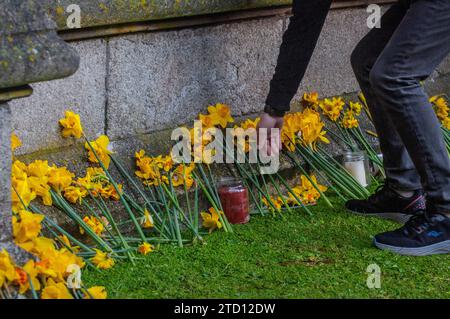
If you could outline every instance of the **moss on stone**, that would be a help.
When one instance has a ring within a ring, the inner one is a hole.
[[[226,1],[220,0],[165,0],[161,1],[149,0],[80,0],[76,3],[81,7],[82,23],[82,28],[101,26],[134,22],[158,20],[190,16],[210,14],[268,7],[273,7],[287,5],[291,5],[292,0],[230,0]],[[70,14],[65,12],[65,8],[72,4],[73,0],[45,0],[45,5],[49,13],[53,16],[57,23],[60,30],[68,29],[66,20]]]

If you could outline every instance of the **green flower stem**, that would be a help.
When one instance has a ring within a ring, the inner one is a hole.
[[[334,184],[341,188],[342,191],[346,193],[349,197],[354,198],[358,198],[345,182],[345,178],[343,178],[337,174],[337,170],[329,163],[325,163],[316,155],[311,155],[305,147],[301,148],[297,147],[297,150],[302,157],[314,167],[318,171],[322,170],[327,174],[328,178],[332,180]]]
[[[71,206],[67,204],[63,198],[58,194],[51,190],[51,195],[53,200],[55,204],[82,228],[100,247],[108,252],[113,252],[113,249],[101,238],[88,226],[72,208]]]
[[[366,197],[370,195],[370,193],[367,189],[360,185],[358,181],[335,159],[326,152],[324,151],[319,147],[319,153],[326,159],[340,169],[336,171],[341,175],[348,181],[350,181],[350,185],[355,188],[355,190],[362,194],[362,195]]]
[[[85,139],[90,149],[96,158],[98,162],[104,171],[120,198],[120,200],[133,222],[135,227],[143,241],[144,243],[146,239],[146,238],[138,222],[127,202],[123,196],[119,188],[102,161],[100,159],[97,153],[93,147],[90,141],[84,136]]]
[[[194,172],[193,173],[194,177],[195,177],[197,182],[203,191],[203,192],[213,207],[218,213],[220,222],[221,222],[224,227],[225,232],[228,232],[233,233],[233,228],[228,226],[230,225],[224,221],[225,219],[220,212],[222,211],[216,204],[216,203],[209,192],[199,176]]]
[[[182,237],[181,235],[181,231],[179,223],[179,216],[180,216],[176,209],[174,209],[173,212],[172,216],[174,221],[176,235],[178,240],[178,243],[179,247],[183,247]],[[174,204],[178,202],[176,200],[172,198],[171,194],[164,183],[161,183],[161,189],[164,190],[169,197],[169,198]],[[173,176],[169,176],[169,181],[171,181],[172,177]],[[171,185],[172,187],[172,182]]]
[[[145,209],[140,206],[135,200],[126,194],[124,194],[125,199],[129,202],[132,208],[133,208],[141,214],[141,216],[145,216]],[[162,236],[167,238],[167,236],[163,231],[164,227],[159,225],[156,223],[154,223],[154,229]],[[158,216],[159,218],[159,222],[162,223],[162,219]],[[168,231],[167,227],[166,225],[166,230]]]
[[[300,156],[319,176],[321,178],[327,181],[329,186],[343,201],[347,201],[347,198],[342,195],[342,194],[337,187],[335,187],[328,177],[324,174],[320,168],[316,167],[316,165],[306,157],[301,154],[299,150],[296,150],[297,154],[296,152],[295,154]],[[291,157],[297,167],[301,167],[304,170],[302,166],[293,156],[294,155],[293,153]]]
[[[310,176],[303,167],[296,162],[294,158],[293,158],[288,155],[288,156],[297,168],[299,168],[301,172],[308,180],[319,193],[326,203],[330,208],[334,208],[328,198],[320,188],[312,179]],[[287,153],[288,152],[284,153],[287,154]]]
[[[110,236],[110,237],[114,243],[114,244],[119,245],[121,245],[120,244],[116,237],[107,226],[99,215],[94,210],[90,205],[85,202],[87,201],[83,201],[83,204],[94,217],[96,217],[98,221],[99,221]],[[109,220],[107,221],[111,223]]]
[[[123,238],[123,236],[119,229],[119,228],[112,215],[105,202],[101,196],[99,196],[100,202],[95,198],[90,190],[87,190],[91,198],[95,202],[97,206],[103,214],[107,219],[118,236],[123,248],[127,249],[129,247],[127,243]],[[133,256],[129,253],[127,253],[128,258],[132,261]],[[103,225],[108,232],[109,233],[110,233],[109,229],[104,225]],[[98,216],[95,216],[100,220],[102,219]],[[85,202],[86,205],[90,206]],[[102,207],[103,204],[103,209]]]
[[[151,202],[146,195],[134,178],[132,178],[124,168],[122,164],[113,156],[111,155],[110,157],[116,167],[122,176],[128,180],[129,182],[141,196],[144,200],[147,206],[152,212],[157,219],[162,223],[162,219],[159,215],[157,211],[153,206]]]

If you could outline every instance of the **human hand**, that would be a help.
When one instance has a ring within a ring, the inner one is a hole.
[[[276,154],[280,152],[282,147],[281,140],[281,132],[283,125],[284,121],[283,117],[272,116],[267,113],[263,113],[261,117],[257,127],[258,141],[258,149],[265,152],[268,155]],[[279,129],[279,133],[278,133],[276,138],[272,141],[272,129],[274,128]],[[266,138],[260,139],[260,129],[264,129],[267,131]]]

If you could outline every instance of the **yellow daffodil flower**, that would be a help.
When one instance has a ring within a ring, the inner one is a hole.
[[[359,116],[361,113],[362,107],[361,103],[357,102],[350,102],[349,105],[350,110],[357,116]]]
[[[83,219],[84,223],[86,223],[89,228],[91,228],[97,235],[101,236],[103,233],[105,229],[103,223],[94,216],[85,216]],[[84,229],[80,227],[80,233],[83,234],[85,233]]]
[[[448,130],[450,130],[450,117],[446,117],[448,118],[445,118],[442,122],[443,127]]]
[[[28,175],[33,177],[42,178],[48,176],[48,175],[51,170],[50,165],[49,167],[48,161],[36,160],[28,165],[27,170]]]
[[[37,195],[31,188],[26,173],[22,173],[21,175],[16,175],[12,176],[11,182],[13,187],[12,191],[12,208],[13,212],[18,212],[19,210],[26,209],[31,202],[31,201],[35,199]]]
[[[221,229],[222,227],[222,223],[220,222],[219,213],[222,214],[222,212],[218,212],[212,207],[210,207],[208,212],[201,212],[201,216],[203,221],[203,227],[208,229],[210,234],[211,233],[216,229]]]
[[[331,121],[336,122],[338,119],[345,105],[345,104],[344,100],[340,97],[334,97],[331,99],[326,98],[322,102],[321,100],[320,107],[324,115],[328,117]]]
[[[192,172],[195,168],[195,164],[191,163],[190,165],[181,164],[177,166],[173,172],[172,179],[172,183],[174,187],[183,186],[185,182],[187,189],[191,188],[194,182],[193,175],[192,177]]]
[[[15,267],[8,252],[4,249],[0,251],[0,288],[1,286],[2,288],[5,283],[11,282],[16,279],[16,274]]]
[[[211,128],[215,126],[217,122],[215,118],[212,116],[208,114],[209,115],[200,114],[199,116],[199,120],[201,121],[203,128]]]
[[[322,121],[318,112],[308,108],[303,111],[300,118],[301,135],[304,146],[309,146],[316,150],[316,144],[320,141],[324,143],[329,143],[329,140],[325,137],[326,133],[323,129],[325,125]]]
[[[341,125],[345,128],[349,129],[356,128],[359,126],[359,123],[355,116],[355,113],[350,109],[344,113],[344,116],[342,120]]]
[[[311,108],[317,111],[319,106],[320,101],[319,100],[319,96],[317,92],[313,92],[309,93],[304,93],[304,94],[301,101],[303,108]]]
[[[57,167],[53,166],[50,171],[49,173],[49,177],[48,182],[52,187],[52,188],[61,195],[62,191],[71,185],[75,176],[76,175],[71,172],[65,167]]]
[[[91,259],[92,263],[100,269],[108,269],[114,266],[115,262],[114,259],[110,258],[107,253],[97,249],[93,249],[96,251],[96,255],[92,258]]]
[[[432,103],[436,114],[440,121],[444,121],[449,115],[450,108],[449,107],[447,102],[442,96],[438,95],[430,98],[430,103]]]
[[[144,218],[143,216],[141,225],[142,223],[143,228],[147,229],[155,227],[154,226],[154,222],[153,217],[152,217],[147,209],[145,209],[144,214]]]
[[[23,243],[28,241],[37,238],[41,231],[41,223],[45,216],[38,214],[34,214],[30,212],[22,209],[19,213],[20,220],[18,221],[16,216],[13,216],[13,230],[14,238],[17,243]]]
[[[46,286],[43,290],[42,292],[41,299],[73,299],[73,297],[70,293],[66,286],[63,282],[59,282],[57,283],[52,279],[48,279]]]
[[[119,188],[120,196],[117,192],[115,188],[112,184],[109,184],[99,190],[101,196],[106,199],[111,199],[116,201],[120,200],[120,197],[122,193],[123,195],[123,185],[121,184],[117,184],[118,190]]]
[[[234,119],[232,118],[230,109],[227,105],[219,103],[214,106],[208,106],[208,112],[210,117],[213,124],[212,126],[218,125],[222,127],[222,128],[226,128],[228,124],[229,123],[233,123]],[[200,117],[200,119],[201,120],[203,124],[203,122]]]
[[[108,137],[105,135],[101,135],[97,140],[90,142],[91,145],[100,160],[106,168],[107,169],[109,168],[110,162],[111,161],[110,156],[110,155],[114,153],[108,149],[110,141]],[[85,148],[88,152],[88,157],[89,161],[93,163],[97,163],[99,162],[96,157],[94,153],[91,149],[88,143],[86,141],[85,146]]]
[[[14,133],[11,136],[11,148],[13,153],[17,148],[18,148],[22,146],[22,142],[18,136]]]
[[[83,198],[87,196],[87,194],[88,194],[86,189],[75,186],[69,186],[64,189],[64,197],[70,202],[74,204],[78,203],[79,204],[81,205]]]
[[[83,131],[80,119],[80,116],[72,111],[66,111],[65,114],[65,118],[59,120],[59,123],[62,127],[62,136],[65,138],[72,136],[76,138],[81,138]]]
[[[106,299],[107,297],[107,293],[105,287],[101,286],[95,286],[87,289],[88,292],[89,293],[84,296],[84,299],[91,299],[91,297],[94,299]]]
[[[154,246],[148,243],[144,243],[138,247],[138,252],[143,255],[148,255],[146,254],[150,253],[154,251]]]
[[[34,260],[30,260],[24,265],[23,270],[24,271],[26,276],[26,280],[22,280],[18,283],[20,284],[19,293],[22,294],[26,293],[30,288],[30,281],[32,282],[34,290],[38,292],[41,288],[41,284],[38,278],[39,274],[38,268],[37,270]]]

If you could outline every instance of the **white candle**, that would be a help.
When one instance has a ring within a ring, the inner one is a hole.
[[[350,161],[344,163],[344,166],[351,175],[364,187],[368,185],[367,183],[365,165],[364,161]]]

